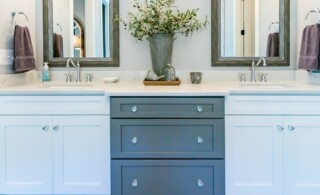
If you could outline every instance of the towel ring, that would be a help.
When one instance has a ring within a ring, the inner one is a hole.
[[[279,25],[279,22],[272,22],[269,26],[269,33],[271,33],[271,29],[272,25]],[[277,32],[279,32],[279,28],[278,31],[274,31]]]
[[[16,12],[18,11],[12,11],[12,15],[14,16],[14,25],[16,25],[16,19],[18,15],[24,15],[27,22],[27,25],[26,26],[30,25],[29,24],[28,16],[23,12],[21,11]]]
[[[63,31],[61,25],[58,23],[57,23],[53,25],[59,27],[60,31],[60,34],[61,36]]]
[[[316,13],[318,16],[318,21],[317,22],[319,25],[320,21],[320,12],[317,10],[310,10],[307,14],[305,18],[305,25],[308,25],[307,21],[310,14],[312,13]]]

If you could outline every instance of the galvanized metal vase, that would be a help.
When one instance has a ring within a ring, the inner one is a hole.
[[[150,42],[150,46],[152,61],[153,70],[158,76],[162,76],[163,74],[163,69],[168,65],[166,64],[171,64],[172,58],[173,44],[174,38],[174,34],[170,34],[161,33],[157,34],[153,34],[150,38],[149,40]]]

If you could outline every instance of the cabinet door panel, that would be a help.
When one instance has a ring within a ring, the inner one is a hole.
[[[285,174],[285,195],[320,195],[320,116],[295,116],[290,117],[285,117],[285,124],[290,125],[295,129],[287,129],[287,133],[285,137],[285,168],[284,166]]]
[[[224,176],[224,160],[112,160],[112,179],[113,183],[112,190],[112,195],[214,195],[225,195],[224,184],[225,179]]]
[[[54,133],[54,193],[61,194],[110,194],[110,164],[109,121],[109,117],[105,116],[61,116],[52,118],[54,126],[60,125],[59,127]]]
[[[224,120],[220,119],[147,119],[111,119],[112,153],[112,158],[224,158]]]
[[[51,121],[51,117],[11,116],[13,117],[0,117],[0,193],[9,194],[52,194],[52,138],[50,130]],[[47,126],[49,128],[43,128]]]
[[[226,116],[226,191],[226,195],[282,195],[283,191],[283,141],[284,131],[278,130],[277,126],[283,124],[283,117],[271,116]]]

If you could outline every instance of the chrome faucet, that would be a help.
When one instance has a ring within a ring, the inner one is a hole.
[[[259,61],[258,61],[256,65],[254,61],[252,61],[251,70],[251,82],[256,82],[256,75],[255,71],[256,67],[258,67],[263,60],[263,66],[267,66],[267,65],[266,61],[264,57],[260,57]]]
[[[69,68],[70,67],[69,63],[70,65],[70,61],[73,67],[76,67],[77,78],[76,81],[77,83],[81,82],[81,77],[80,68],[80,64],[78,60],[76,65],[71,59],[68,59],[67,62],[66,67]]]

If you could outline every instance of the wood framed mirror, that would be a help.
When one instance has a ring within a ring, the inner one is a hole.
[[[235,0],[211,0],[212,4],[212,36],[212,66],[223,66],[227,67],[234,66],[250,66],[253,60],[258,60],[261,56],[266,58],[268,66],[290,66],[290,0],[243,0],[239,1]]]
[[[119,0],[43,0],[43,16],[44,50],[44,61],[49,63],[52,67],[65,67],[68,59],[79,61],[82,67],[119,67],[119,61],[120,57],[119,50],[119,24],[114,22],[114,18],[119,15]]]

